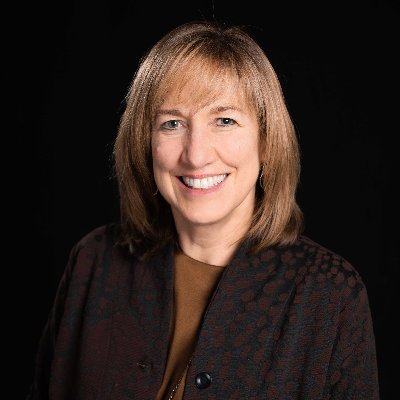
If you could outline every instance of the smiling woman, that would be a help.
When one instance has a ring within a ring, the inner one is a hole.
[[[193,102],[191,96],[193,89],[189,83],[179,95],[173,90],[161,106],[161,112],[156,120],[152,138],[152,150],[154,178],[161,195],[169,203],[180,240],[181,250],[204,262],[216,265],[225,265],[229,262],[232,250],[247,232],[253,215],[256,196],[256,184],[260,169],[258,120],[253,110],[245,101],[244,97],[232,90],[237,82],[233,80],[227,81],[220,93],[211,100],[204,96],[203,103]],[[207,237],[207,252],[199,247],[196,239],[193,235]]]
[[[296,190],[300,171],[298,142],[277,77],[264,52],[243,28],[219,25],[215,22],[192,22],[178,27],[160,39],[142,60],[133,80],[114,146],[115,164],[120,196],[121,221],[91,231],[74,246],[38,350],[36,373],[28,399],[200,399],[379,399],[374,336],[367,293],[360,275],[345,259],[302,235],[302,214],[296,202]]]
[[[188,24],[166,35],[151,49],[139,68],[127,99],[127,107],[121,123],[115,147],[117,173],[120,180],[121,205],[124,241],[136,249],[155,250],[166,241],[176,237],[177,224],[186,224],[186,230],[179,232],[180,242],[186,252],[203,261],[226,264],[240,241],[250,239],[254,251],[272,245],[293,243],[301,230],[302,214],[297,205],[295,196],[300,169],[298,145],[292,122],[286,108],[281,88],[274,70],[265,54],[249,35],[237,28],[221,30],[211,24]],[[193,185],[205,185],[205,178],[226,175],[220,186],[213,186],[213,194],[180,184],[193,178]],[[185,239],[193,227],[199,235],[210,239],[208,244],[199,249],[195,241]],[[225,244],[212,240],[210,235],[226,239]],[[143,247],[132,244],[134,238],[140,242],[147,241]],[[197,223],[187,225],[189,214],[192,221]],[[202,223],[211,217],[207,227]],[[259,175],[261,185],[256,184]],[[215,245],[220,247],[217,255]]]

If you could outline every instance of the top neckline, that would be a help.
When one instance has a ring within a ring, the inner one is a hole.
[[[199,266],[205,266],[217,268],[221,268],[222,269],[226,267],[227,266],[220,266],[212,264],[209,264],[202,261],[200,261],[189,256],[185,253],[184,253],[180,247],[179,247],[175,255],[177,256],[181,256],[185,258],[190,262],[193,264],[197,264]]]

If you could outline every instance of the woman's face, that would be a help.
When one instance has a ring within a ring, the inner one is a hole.
[[[242,224],[248,224],[253,212],[255,200],[255,189],[260,167],[258,122],[254,112],[239,95],[233,85],[226,85],[227,89],[207,103],[199,104],[191,101],[191,88],[186,87],[179,93],[170,93],[159,109],[155,121],[152,139],[152,149],[154,176],[159,191],[171,207],[177,226],[211,225],[226,222],[238,227]]]

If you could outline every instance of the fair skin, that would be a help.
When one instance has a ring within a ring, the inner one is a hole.
[[[193,258],[214,265],[227,265],[236,249],[238,242],[248,230],[254,210],[255,198],[255,189],[260,169],[258,125],[256,115],[235,90],[225,90],[206,104],[194,104],[190,96],[192,88],[185,88],[178,94],[171,92],[157,112],[152,139],[153,168],[156,184],[161,194],[170,205],[179,237],[180,245],[184,253]],[[226,88],[236,86],[227,84]]]

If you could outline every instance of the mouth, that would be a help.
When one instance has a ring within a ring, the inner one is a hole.
[[[219,175],[210,176],[202,178],[194,178],[186,176],[180,176],[179,179],[185,186],[191,189],[196,189],[205,190],[213,188],[219,185],[226,179],[229,174],[221,174]]]

